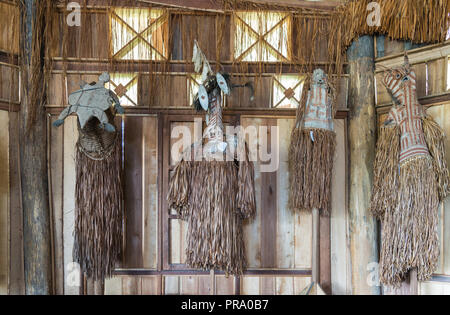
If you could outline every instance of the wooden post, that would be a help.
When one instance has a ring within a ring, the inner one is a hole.
[[[373,164],[375,155],[376,133],[376,122],[374,76],[374,40],[372,36],[363,36],[354,42],[348,50],[349,71],[350,77],[349,100],[350,112],[349,131],[350,177],[349,215],[350,221],[350,239],[352,282],[352,294],[380,294],[380,287],[370,285],[367,280],[369,274],[368,267],[370,263],[378,262],[377,222],[368,212],[371,195],[373,179]]]
[[[410,295],[419,295],[418,288],[418,272],[417,268],[413,268],[410,272],[409,277],[410,275]]]
[[[318,209],[314,208],[312,211],[312,222],[313,220],[312,229],[312,282],[316,285],[318,285],[320,280],[319,276],[320,266],[320,246],[319,237],[320,229],[319,222],[320,218]]]
[[[36,22],[36,8],[43,0],[23,0],[21,7],[21,29],[20,33],[21,43],[21,100],[19,141],[20,145],[20,167],[22,194],[23,217],[25,294],[52,294],[52,271],[50,221],[50,215],[48,191],[46,124],[44,101],[45,95],[39,96],[32,101],[33,77],[39,79],[42,89],[46,88],[42,82],[44,62],[41,52],[44,48],[45,43],[37,50],[39,56],[33,55],[34,40],[38,37],[42,39],[43,29],[37,30],[35,26]],[[36,106],[36,119],[32,125],[28,119],[30,110]]]

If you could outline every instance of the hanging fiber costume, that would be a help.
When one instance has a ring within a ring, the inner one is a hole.
[[[121,146],[120,135],[114,126],[114,117],[116,111],[122,114],[123,110],[116,95],[103,86],[109,81],[109,73],[104,73],[99,78],[99,83],[82,84],[81,89],[69,95],[69,105],[54,123],[55,126],[60,126],[66,117],[72,113],[76,113],[78,117],[78,125],[79,137],[76,147],[76,185],[75,208],[75,224],[73,256],[75,261],[80,264],[81,270],[87,277],[96,280],[102,280],[111,276],[122,247],[122,223],[123,217],[121,171]]]
[[[323,214],[329,214],[331,207],[331,183],[336,142],[336,135],[334,131],[333,114],[333,94],[329,91],[334,91],[326,75],[322,69],[315,69],[310,84],[308,79],[304,85],[301,100],[298,107],[296,124],[292,133],[289,151],[289,178],[290,182],[289,205],[292,210],[305,210],[312,211],[315,207]]]
[[[411,68],[406,55],[405,62],[401,68],[388,70],[383,78],[383,82],[396,103],[380,131],[374,168],[374,184],[370,209],[371,213],[381,220],[383,224],[380,266],[380,275],[382,283],[386,285],[399,286],[405,275],[413,268],[417,268],[419,281],[429,280],[437,266],[439,256],[438,223],[438,205],[450,193],[449,174],[445,158],[444,137],[443,131],[431,117],[426,115],[418,101],[416,89],[416,74]]]
[[[256,212],[256,205],[254,189],[254,172],[253,165],[248,159],[246,145],[240,141],[236,136],[224,136],[222,118],[222,93],[229,94],[231,87],[228,74],[212,74],[207,61],[195,42],[194,49],[194,59],[198,73],[203,63],[205,81],[200,88],[194,102],[195,108],[207,110],[207,124],[201,143],[195,143],[183,153],[183,158],[176,166],[170,182],[168,197],[168,203],[170,208],[176,209],[180,217],[188,222],[186,262],[192,268],[207,270],[219,269],[228,274],[238,275],[242,274],[246,267],[245,249],[242,228],[243,220],[252,218]]]

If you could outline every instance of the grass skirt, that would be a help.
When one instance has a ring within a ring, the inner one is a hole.
[[[289,179],[290,183],[289,200],[289,205],[292,210],[305,210],[312,211],[313,208],[319,209],[322,214],[329,214],[331,209],[331,183],[336,142],[336,136],[335,132],[321,129],[305,129],[295,128],[293,132],[289,153]]]
[[[437,229],[438,223],[438,209],[439,201],[437,180],[434,175],[432,159],[426,156],[419,156],[406,161],[400,166],[399,185],[397,196],[398,204],[384,214],[382,237],[382,244],[380,266],[380,274],[382,283],[386,285],[399,286],[408,271],[414,268],[418,268],[418,281],[428,281],[436,268],[439,256],[439,245]]]

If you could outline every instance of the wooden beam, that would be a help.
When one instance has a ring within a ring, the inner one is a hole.
[[[18,55],[14,54],[10,54],[6,52],[2,51],[0,51],[0,63],[1,63],[18,66]]]
[[[251,0],[247,2],[249,2],[257,4],[277,7],[298,8],[312,9],[323,10],[332,10],[344,2],[335,0],[329,1],[316,1],[294,0]],[[200,0],[155,0],[157,1],[149,0],[138,0],[142,3],[147,3],[174,7],[183,9],[208,11],[223,12],[223,6],[219,2]]]
[[[119,62],[114,62],[113,71],[122,72],[147,72],[151,69],[152,72],[178,73],[194,73],[194,66],[192,62],[178,61],[172,61],[168,62],[162,61],[151,61],[127,62]],[[111,62],[107,60],[81,59],[74,59],[68,58],[65,62],[58,58],[54,58],[52,62],[53,72],[57,71],[62,72],[65,68],[68,73],[77,71],[85,73],[92,72],[101,73],[105,71],[111,71]],[[299,74],[303,64],[283,63],[266,63],[262,64],[255,62],[245,62],[246,69],[246,73],[251,74],[277,74],[281,73],[286,74]],[[221,63],[224,72],[235,73],[241,68],[239,63],[235,63],[228,61]],[[313,64],[318,67],[330,65],[326,62],[318,62]],[[211,66],[214,70],[216,66],[216,62],[211,62]],[[348,64],[344,63],[344,66]]]
[[[147,269],[117,269],[117,267],[114,271],[114,276],[157,276],[155,275],[171,276],[180,275],[178,276],[187,275],[210,275],[210,271],[196,270],[189,269],[175,270],[164,270],[160,271]],[[311,276],[312,274],[311,269],[296,269],[292,270],[286,269],[249,269],[243,272],[243,276],[269,276],[278,277],[289,276],[293,277],[300,276]],[[224,271],[215,271],[215,275],[225,275]]]
[[[195,10],[204,11],[219,12],[223,12],[223,6],[219,2],[200,0],[159,0],[155,1],[145,0],[138,0],[138,2],[143,3],[159,5],[168,6],[182,9]]]
[[[373,181],[373,164],[375,156],[376,132],[375,92],[374,77],[374,41],[372,36],[364,36],[353,42],[347,53],[349,64],[350,79],[349,96],[350,117],[349,128],[350,176],[350,189],[349,212],[352,289],[352,294],[380,294],[380,288],[376,286],[370,286],[367,281],[369,275],[367,269],[370,263],[378,262],[378,242],[377,223],[374,217],[368,212],[369,208]]]
[[[198,115],[195,110],[190,107],[180,108],[163,108],[140,106],[127,106],[125,109],[125,116],[130,115],[130,116],[137,115],[178,115],[187,117],[185,121],[190,121],[189,116]],[[296,117],[296,109],[265,109],[243,108],[238,108],[234,109],[230,108],[226,108],[224,111],[224,116],[233,116],[231,115],[270,117]],[[59,115],[64,108],[61,106],[48,106],[46,109],[47,113],[51,115]],[[348,116],[348,111],[340,110],[336,112],[335,119],[346,119]]]
[[[343,3],[343,1],[333,0],[328,1],[324,1],[292,0],[260,0],[262,1],[254,0],[249,1],[254,3],[271,5],[278,6],[284,6],[298,8],[312,9],[323,10],[332,10]]]
[[[52,294],[52,258],[50,224],[50,213],[48,187],[47,154],[47,122],[45,108],[41,105],[46,95],[38,96],[33,100],[33,84],[43,76],[44,70],[44,62],[41,52],[45,50],[44,43],[37,43],[36,39],[42,37],[43,29],[38,29],[36,25],[45,25],[45,21],[37,21],[38,18],[36,14],[37,8],[42,2],[33,0],[23,0],[21,11],[21,26],[20,31],[21,45],[20,49],[21,53],[21,108],[19,116],[19,142],[23,216],[24,271],[25,279],[25,293],[31,295],[45,295]],[[36,111],[35,121],[31,123],[29,112],[34,108]]]

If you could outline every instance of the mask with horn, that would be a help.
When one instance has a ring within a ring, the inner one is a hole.
[[[200,87],[194,101],[194,106],[198,110],[207,112],[207,126],[204,132],[200,147],[195,143],[183,153],[182,158],[177,164],[169,181],[168,203],[169,207],[176,210],[180,217],[188,222],[186,257],[186,264],[193,268],[209,270],[213,269],[222,270],[227,274],[241,275],[246,267],[246,260],[242,226],[243,220],[253,218],[256,212],[256,204],[254,186],[254,174],[253,163],[248,160],[247,146],[244,141],[237,141],[238,136],[228,135],[225,143],[222,118],[223,99],[222,94],[228,95],[234,86],[230,83],[230,76],[225,73],[213,73],[206,57],[195,42],[193,59],[196,71],[203,73],[203,83]],[[203,152],[200,160],[198,154],[201,148]]]
[[[223,95],[229,95],[234,88],[244,87],[251,89],[251,100],[254,100],[254,91],[252,83],[248,82],[242,85],[231,84],[231,77],[228,73],[222,72],[214,73],[206,57],[199,47],[196,40],[194,44],[193,59],[195,71],[202,74],[202,83],[199,87],[198,93],[195,96],[193,106],[198,111],[207,111],[206,120],[207,126],[202,137],[208,141],[207,146],[207,151],[212,154],[225,152],[228,144],[223,141],[224,136],[223,125]]]
[[[443,131],[425,111],[419,103],[417,95],[417,77],[405,53],[404,64],[400,67],[386,70],[382,81],[393,99],[394,105],[380,131],[374,167],[374,183],[370,208],[370,212],[383,222],[382,243],[380,262],[380,273],[382,284],[398,286],[412,268],[417,268],[419,281],[426,281],[431,277],[438,263],[439,251],[439,244],[437,231],[438,217],[438,205],[450,191],[449,182],[449,172],[446,164]]]

